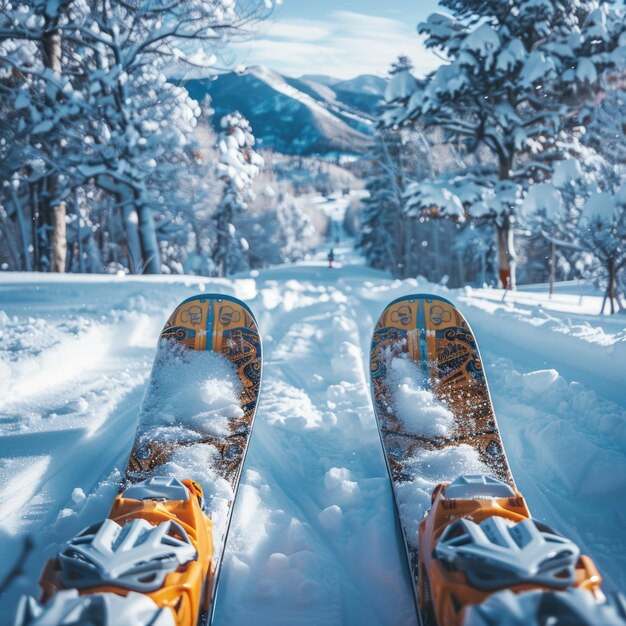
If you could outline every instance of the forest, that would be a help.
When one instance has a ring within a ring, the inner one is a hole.
[[[194,101],[180,76],[216,77],[222,71],[221,51],[240,36],[252,36],[254,25],[272,18],[272,2],[190,1],[180,3],[104,0],[0,1],[0,268],[5,271],[227,275],[257,267],[298,262],[322,244],[330,229],[328,218],[316,210],[315,197],[364,187],[362,206],[350,206],[344,225],[370,265],[402,278],[420,275],[449,286],[488,285],[514,289],[517,284],[587,279],[603,288],[607,312],[623,311],[626,288],[626,27],[622,5],[592,0],[539,0],[523,3],[447,0],[416,30],[442,64],[424,77],[415,75],[411,58],[399,51],[375,110],[357,132],[369,132],[369,148],[357,152],[289,154],[273,149],[266,137],[255,137],[253,123],[236,110],[217,117],[209,95]],[[287,124],[276,111],[276,127]]]

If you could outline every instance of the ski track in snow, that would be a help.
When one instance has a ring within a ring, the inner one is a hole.
[[[470,321],[481,349],[505,446],[517,482],[535,516],[575,540],[597,561],[609,587],[626,587],[626,504],[626,390],[622,382],[626,347],[623,318],[594,317],[601,299],[586,295],[589,309],[580,310],[564,296],[552,309],[536,293],[521,291],[501,303],[501,292],[486,290],[449,291],[421,280],[393,281],[383,274],[338,258],[339,269],[327,270],[323,259],[291,268],[275,268],[230,281],[164,277],[144,278],[0,275],[0,553],[0,582],[22,557],[28,536],[35,542],[0,601],[0,623],[11,623],[19,594],[35,592],[42,565],[71,535],[106,516],[130,450],[139,407],[161,325],[178,302],[194,293],[216,291],[246,299],[258,318],[265,354],[262,394],[228,540],[214,622],[218,626],[250,624],[415,624],[412,593],[369,392],[369,345],[375,320],[389,300],[409,293],[435,292],[456,302]],[[422,481],[424,507],[432,484]],[[406,501],[420,503],[413,492]],[[424,510],[414,512],[416,524]]]

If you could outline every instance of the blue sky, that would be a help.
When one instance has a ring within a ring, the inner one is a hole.
[[[417,35],[416,26],[437,8],[437,0],[284,0],[270,21],[261,24],[255,37],[234,47],[241,63],[248,65],[262,64],[292,76],[315,73],[327,74],[341,78],[348,78],[365,73],[384,75],[392,62],[400,54],[407,54],[412,58],[417,74],[422,75],[441,63],[434,55],[424,49],[422,37]]]

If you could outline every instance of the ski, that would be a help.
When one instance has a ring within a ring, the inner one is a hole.
[[[402,297],[387,305],[375,326],[371,348],[371,390],[382,446],[392,484],[395,504],[409,565],[419,623],[425,626],[527,626],[551,623],[594,624],[626,625],[626,614],[623,597],[609,603],[600,588],[601,578],[592,560],[582,554],[578,546],[546,525],[532,519],[524,498],[516,488],[500,435],[477,343],[468,322],[452,303],[438,296],[421,294]]]
[[[25,597],[20,604],[16,624],[65,624],[64,617],[71,614],[79,620],[66,623],[87,623],[95,615],[98,624],[152,626],[211,624],[222,559],[233,506],[257,408],[262,372],[262,347],[256,319],[246,304],[230,296],[210,294],[196,296],[183,301],[170,316],[161,333],[154,362],[141,407],[136,434],[120,490],[105,521],[87,528],[71,541],[47,564],[40,582],[43,591],[40,601]]]

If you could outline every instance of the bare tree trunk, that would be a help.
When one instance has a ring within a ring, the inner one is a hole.
[[[407,217],[404,231],[404,277],[412,276],[412,246],[411,244],[413,220],[409,217]]]
[[[47,222],[52,230],[50,250],[51,262],[50,271],[61,273],[65,271],[67,247],[66,224],[66,205],[64,201],[57,199],[58,181],[58,174],[52,174],[49,180],[46,212]],[[44,33],[42,43],[44,52],[43,57],[45,67],[60,75],[62,69],[61,58],[61,29],[55,28]]]
[[[150,208],[145,206],[140,206],[137,211],[139,218],[139,235],[143,264],[143,273],[148,274],[160,274],[161,270],[160,265],[160,257],[158,245],[152,212]]]
[[[459,276],[458,275],[459,285],[461,287],[467,284],[466,280],[464,263],[461,251],[456,251],[455,253],[456,257]]]
[[[439,220],[435,220],[434,239],[435,262],[436,282],[440,284],[443,274],[441,264],[440,237],[441,225]]]
[[[131,273],[140,273],[142,260],[141,251],[141,246],[138,226],[139,220],[134,206],[131,206],[127,203],[123,203],[122,214],[127,247],[129,269]]]
[[[496,223],[496,229],[498,248],[498,267],[499,277],[503,288],[514,290],[516,287],[516,282],[515,271],[516,269],[512,221],[510,216],[505,216],[500,224]]]
[[[74,195],[74,200],[77,223],[77,250],[79,262],[79,273],[85,273],[85,267],[83,255],[83,251],[81,229],[81,215],[79,198],[76,192]]]
[[[231,235],[230,230],[230,226],[233,216],[233,207],[231,203],[227,202],[224,208],[220,213],[216,225],[216,238],[214,248],[213,257],[215,264],[216,276],[226,276],[229,270],[228,265],[228,259]]]
[[[66,219],[66,207],[65,202],[61,202],[52,208],[52,258],[51,271],[61,273],[65,272],[67,248]]]
[[[20,261],[20,255],[17,247],[16,240],[17,239],[13,234],[15,226],[8,217],[5,217],[5,212],[0,212],[0,243],[3,238],[6,242],[6,246],[5,250],[8,254],[10,263],[9,268],[20,269],[19,265]]]
[[[480,268],[480,287],[482,287],[486,284],[487,280],[486,272],[487,268],[487,256],[488,252],[484,252],[486,253],[481,254],[481,260],[480,258],[481,263]]]
[[[514,235],[513,230],[514,218],[511,213],[513,207],[509,207],[504,213],[501,219],[497,219],[495,224],[496,228],[498,252],[498,273],[502,288],[516,290],[516,257],[514,247]],[[513,164],[513,154],[504,150],[498,155],[499,175],[499,180],[511,182],[511,172]]]
[[[404,276],[404,224],[405,220],[401,212],[398,212],[395,216],[394,222],[395,226],[393,236],[394,243],[393,250],[393,258],[392,275],[396,278],[403,278]]]
[[[615,312],[615,306],[614,302],[615,296],[615,281],[616,279],[615,262],[613,258],[610,258],[608,262],[608,269],[609,277],[607,289],[607,293],[610,303],[610,313],[612,316]]]
[[[33,267],[36,271],[40,269],[39,238],[39,232],[38,234],[40,217],[39,206],[39,190],[40,183],[38,182],[30,187],[31,219],[31,237],[33,249]]]
[[[27,227],[25,223],[21,205],[17,191],[11,185],[11,192],[16,214],[16,218],[20,235],[21,243],[21,257],[22,261],[20,269],[28,271],[32,271],[31,259],[30,257],[28,233]]]

